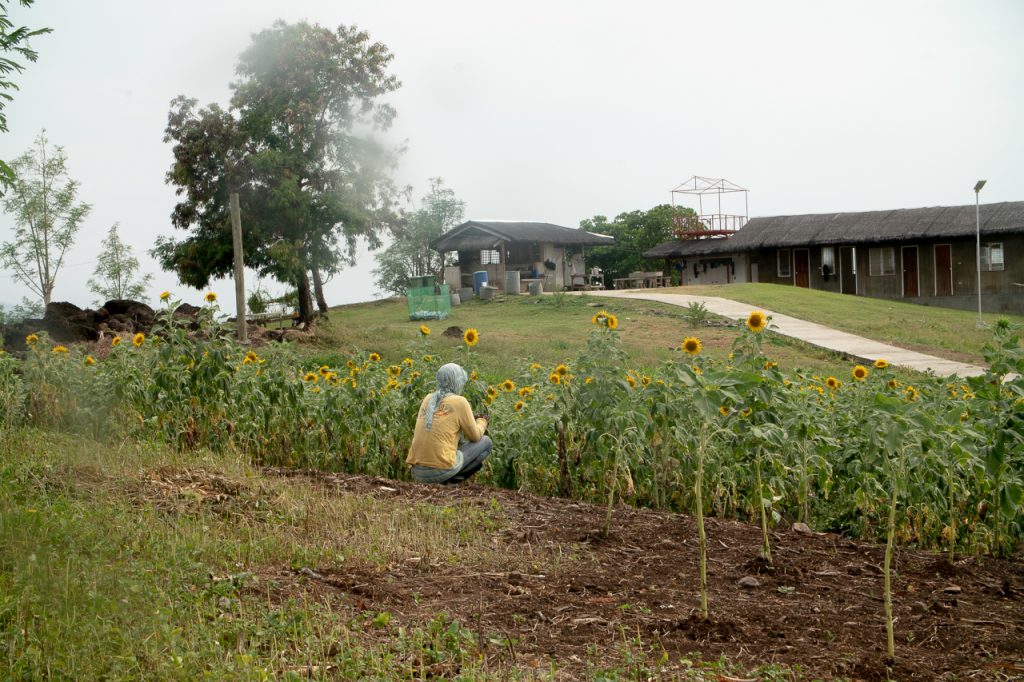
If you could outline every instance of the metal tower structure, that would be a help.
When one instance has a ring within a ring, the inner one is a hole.
[[[694,239],[708,237],[731,236],[748,221],[748,191],[724,178],[710,178],[699,176],[694,176],[679,185],[671,191],[673,209],[676,207],[677,195],[692,195],[697,197],[697,219],[678,216],[674,218],[677,239]],[[724,213],[722,206],[722,194],[743,193],[743,213]],[[708,198],[708,204],[703,203]]]

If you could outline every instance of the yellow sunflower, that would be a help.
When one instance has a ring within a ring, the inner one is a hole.
[[[867,368],[861,365],[857,365],[852,371],[851,373],[854,378],[859,381],[863,381],[868,376],[869,372]]]
[[[431,332],[430,328],[428,326],[421,324],[419,328],[420,334],[423,336],[429,336]]]
[[[488,386],[487,390],[486,391],[487,396],[493,399],[494,398],[498,395],[498,391],[492,386]]]
[[[740,411],[740,416],[744,418],[748,418],[752,413],[752,408],[748,407]]]
[[[777,362],[772,361],[768,361],[764,363],[763,367],[765,370],[769,370],[774,368],[777,367]]]
[[[760,333],[766,328],[767,322],[767,317],[763,311],[754,311],[749,314],[745,325],[754,333]]]
[[[159,296],[160,301],[165,301],[169,299],[171,295],[169,291],[163,291]]]
[[[145,342],[145,337],[144,333],[140,332],[133,336],[132,342],[135,347],[141,347]]]
[[[566,376],[569,372],[569,368],[564,364],[558,364],[554,370],[555,373],[562,377]]]
[[[719,410],[720,414],[723,416],[729,416],[731,413],[731,408],[725,405],[722,405]]]
[[[469,328],[464,332],[463,339],[467,347],[471,347],[477,344],[479,340],[479,335],[478,331],[474,328]]]
[[[114,347],[118,346],[121,342],[122,340],[120,336],[114,336],[111,341],[111,346]]]
[[[381,356],[377,353],[372,351],[368,357],[368,358],[370,362],[378,362],[381,360]]]
[[[414,365],[414,361],[409,357],[407,357],[403,359],[402,364],[407,367],[410,368]]]
[[[35,334],[28,334],[25,339],[26,345],[30,346],[34,346],[39,341],[39,337]]]
[[[516,387],[514,382],[510,379],[507,379],[500,384],[501,388],[506,392],[511,392],[515,391]]]
[[[68,354],[68,350],[66,346],[60,345],[55,345],[52,349],[51,353],[58,354]]]
[[[637,384],[636,379],[631,375],[626,374],[625,379],[630,386],[630,387],[635,388]]]
[[[681,344],[681,349],[691,355],[696,355],[700,353],[702,349],[702,344],[700,340],[695,337],[686,337]]]
[[[918,399],[919,393],[915,387],[911,386],[906,386],[905,391],[906,399],[909,401],[914,401]]]
[[[651,378],[645,375],[643,376],[642,376],[640,381],[641,383],[644,387],[648,386],[651,382]]]
[[[591,384],[593,381],[594,380],[592,376],[588,376],[587,378],[586,376],[584,383],[587,385]]]
[[[557,372],[552,372],[549,376],[549,380],[551,384],[560,385],[562,378]]]
[[[203,299],[208,303],[216,302],[217,298],[216,292],[207,292]]]
[[[96,364],[96,363],[95,359],[91,356],[90,355],[86,355],[84,359],[84,365],[87,366],[92,366]]]
[[[616,330],[619,324],[617,317],[614,314],[609,314],[604,322],[609,330]]]
[[[829,388],[834,390],[840,387],[840,383],[835,377],[829,376],[826,380],[826,384]]]
[[[476,370],[474,370],[470,373],[469,378],[470,380],[475,381],[478,379],[478,374]]]
[[[518,394],[521,398],[525,398],[533,394],[533,387],[526,386],[519,389]]]
[[[316,383],[319,379],[319,375],[316,373],[311,371],[304,374],[303,381],[312,383]]]
[[[522,400],[515,402],[514,407],[515,412],[519,412],[524,408],[525,404]]]
[[[885,359],[879,358],[875,360],[874,365],[877,369],[885,369],[889,363]]]
[[[895,379],[890,379],[887,383],[888,388],[892,389],[896,389],[900,386],[899,382]]]
[[[328,365],[321,365],[318,370],[319,374],[326,376],[330,371],[330,369]]]
[[[532,363],[529,368],[533,371],[540,369],[542,368],[541,364],[537,363]]]

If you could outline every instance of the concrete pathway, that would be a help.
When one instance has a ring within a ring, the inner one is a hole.
[[[923,372],[930,371],[941,377],[956,375],[963,377],[983,375],[986,371],[984,367],[962,363],[904,349],[764,309],[761,310],[771,317],[769,329],[777,333],[804,341],[810,344],[845,354],[866,362],[873,362],[881,357],[891,364]],[[658,293],[635,290],[604,290],[583,293],[587,297],[627,298],[647,300],[685,307],[694,302],[703,303],[709,312],[731,319],[746,319],[751,311],[760,309],[752,305],[716,297]]]

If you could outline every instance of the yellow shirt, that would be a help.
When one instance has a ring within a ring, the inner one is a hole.
[[[450,469],[455,465],[460,433],[464,434],[468,441],[477,442],[483,437],[488,423],[484,418],[474,419],[470,405],[467,399],[460,395],[449,395],[443,398],[434,415],[431,430],[427,431],[424,426],[424,420],[432,394],[425,397],[421,403],[406,464],[417,465],[441,469]]]

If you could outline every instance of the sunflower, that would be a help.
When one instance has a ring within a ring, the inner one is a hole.
[[[399,383],[393,378],[388,380],[388,381],[385,387],[386,389],[391,390],[395,389],[399,387]]]
[[[500,384],[502,389],[506,392],[511,392],[515,391],[516,387],[514,382],[510,379],[507,379]]]
[[[407,357],[403,359],[402,364],[406,367],[411,368],[414,364],[414,362],[411,357]]]
[[[767,324],[767,317],[763,311],[754,311],[749,314],[745,325],[754,333],[759,333],[764,330]]]
[[[419,327],[420,334],[423,336],[429,336],[431,332],[430,328],[428,326],[421,324]]]
[[[487,390],[486,391],[487,396],[493,399],[494,398],[498,395],[498,393],[497,389],[492,386],[488,386]]]
[[[533,394],[533,387],[526,386],[519,389],[518,394],[521,398],[526,398]]]
[[[520,412],[524,407],[525,403],[521,400],[515,403],[513,407],[516,412]]]
[[[325,376],[330,372],[330,369],[328,365],[323,365],[319,367],[318,371],[320,375]]]
[[[627,374],[626,376],[625,374],[625,379],[630,386],[631,388],[635,388],[637,384],[636,379],[631,375]]]
[[[777,362],[772,361],[768,361],[764,363],[763,367],[765,370],[769,370],[774,368],[777,367]]]
[[[834,390],[839,388],[841,384],[835,377],[829,376],[825,382],[829,388]]]
[[[246,354],[244,361],[247,361],[251,363],[258,362],[259,358],[253,350],[249,350]]]
[[[645,375],[643,376],[642,376],[640,381],[641,383],[644,387],[648,386],[651,382],[651,378]]]
[[[719,410],[719,413],[723,416],[729,416],[731,413],[731,408],[725,405],[722,405]]]
[[[603,310],[595,314],[592,318],[591,322],[596,325],[600,325],[605,323],[608,317],[608,313]]]
[[[35,334],[28,334],[25,339],[26,345],[31,346],[35,345],[39,341],[39,337]]]
[[[562,382],[562,377],[556,372],[552,372],[549,376],[549,380],[551,384],[558,385]]]
[[[132,342],[135,347],[141,347],[145,342],[145,333],[139,332],[133,336]]]
[[[417,379],[422,375],[419,371],[414,371],[409,375],[410,377],[410,381]]]
[[[917,389],[912,386],[906,386],[905,391],[906,399],[909,401],[914,401],[918,399],[919,393]]]
[[[615,315],[609,314],[604,322],[609,330],[616,330],[619,324],[617,317]]]
[[[469,378],[470,380],[475,381],[477,380],[479,376],[476,370],[474,370],[470,373]]]
[[[377,353],[375,352],[371,352],[368,357],[369,362],[378,362],[381,360],[381,356]]]
[[[169,291],[164,291],[159,295],[159,299],[162,301],[166,301],[170,298],[170,294],[171,295]]]
[[[888,388],[892,389],[896,389],[900,386],[899,382],[895,379],[890,379],[887,383]]]
[[[533,371],[541,369],[542,365],[538,363],[535,362],[530,365],[530,370]]]
[[[562,377],[566,376],[569,372],[569,368],[564,364],[558,364],[554,370],[555,373]]]
[[[852,371],[851,373],[854,378],[859,381],[863,381],[868,376],[869,372],[867,368],[861,365],[857,365]]]
[[[87,366],[92,366],[96,364],[96,363],[95,359],[91,356],[90,355],[86,355],[84,359],[84,365]]]
[[[302,381],[314,383],[318,382],[319,376],[317,373],[310,371],[305,374]]]
[[[885,369],[889,363],[885,359],[879,358],[874,361],[875,368],[880,369]]]
[[[702,349],[702,344],[700,340],[695,337],[688,337],[683,340],[680,349],[692,355],[696,355],[700,353]]]
[[[118,346],[121,342],[122,340],[120,336],[114,336],[111,341],[111,346],[114,347]]]
[[[740,411],[740,416],[744,418],[748,418],[752,413],[752,409],[749,407],[747,407]]]
[[[68,350],[66,346],[60,345],[55,345],[52,349],[51,353],[58,354],[68,354]]]
[[[217,298],[217,294],[213,291],[205,293],[204,300],[208,303],[212,303],[216,302]]]
[[[589,377],[586,377],[584,382],[587,386],[588,385],[592,383],[594,379],[592,376],[587,376]]]
[[[479,340],[479,332],[474,328],[469,328],[464,332],[463,339],[467,347],[471,347],[477,344]]]

